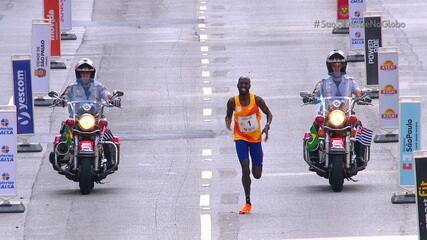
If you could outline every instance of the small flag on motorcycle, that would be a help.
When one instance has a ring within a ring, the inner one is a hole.
[[[69,147],[70,147],[72,143],[73,138],[73,134],[71,128],[67,126],[65,126],[65,130],[66,146]]]
[[[356,141],[359,142],[365,146],[370,146],[372,141],[373,131],[363,127],[364,126],[359,126],[357,129],[355,139],[356,137]]]
[[[307,140],[307,144],[306,145],[309,152],[315,151],[317,149],[320,142],[319,138],[318,137],[318,131],[317,129],[313,124],[310,129],[310,131],[311,137]]]
[[[102,140],[103,141],[113,141],[113,137],[114,137],[110,130],[109,129],[105,129],[107,130],[103,133]]]

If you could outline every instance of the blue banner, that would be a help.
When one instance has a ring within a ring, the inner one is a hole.
[[[29,58],[28,60],[12,60],[13,71],[14,89],[14,102],[16,106],[17,112],[17,134],[34,134],[33,102],[31,82],[31,66]]]
[[[413,152],[419,150],[421,147],[421,101],[401,101],[400,104],[400,157],[399,165],[400,175],[400,185],[410,187],[415,186],[414,160],[413,156]]]

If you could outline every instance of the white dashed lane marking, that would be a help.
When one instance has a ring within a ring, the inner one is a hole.
[[[208,38],[206,34],[201,34],[199,35],[200,41],[206,41]]]
[[[201,240],[212,240],[212,224],[211,215],[206,213],[200,214],[201,232]],[[200,194],[200,206],[202,212],[206,212],[210,211],[210,194]],[[209,48],[208,46],[201,46],[200,49],[202,57],[201,62],[202,66],[200,67],[203,69],[207,69],[210,60],[207,59]],[[205,170],[201,172],[201,177],[204,182],[201,186],[204,188],[204,191],[209,191],[210,184],[205,181],[212,179],[212,171]],[[201,0],[201,5],[199,9],[199,20],[206,20],[205,13],[207,9],[206,5],[206,0]],[[211,157],[212,155],[212,149],[205,148],[207,149],[202,149],[202,155],[205,161],[212,161]],[[202,89],[204,97],[203,101],[211,100],[208,96],[212,95],[212,87],[203,87]],[[202,70],[203,84],[210,84],[210,81],[206,79],[210,76],[210,72],[206,70]],[[203,108],[203,117],[212,116],[212,108]],[[207,34],[199,34],[199,40],[202,44],[206,42],[208,38]],[[198,24],[198,27],[201,32],[205,33],[206,29],[206,24],[202,22]],[[203,122],[208,122],[213,121],[210,119],[204,119]]]
[[[200,195],[200,206],[203,207],[209,207],[210,203],[210,195],[208,194],[202,194],[204,195]]]
[[[203,111],[203,116],[211,116],[212,114],[212,109],[210,108],[204,108]]]
[[[202,179],[212,179],[212,171],[202,171],[201,176]]]
[[[202,152],[202,156],[212,156],[212,149],[203,149]]]
[[[212,95],[212,88],[210,87],[203,87],[203,94],[206,95]]]
[[[211,240],[211,215],[209,214],[201,214],[200,218],[201,224],[201,240]]]
[[[210,72],[208,71],[202,71],[202,77],[210,77]]]

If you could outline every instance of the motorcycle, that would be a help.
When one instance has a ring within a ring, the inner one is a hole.
[[[104,101],[86,100],[72,101],[68,102],[64,99],[59,97],[58,92],[52,91],[47,94],[54,99],[54,103],[52,107],[59,106],[68,107],[69,117],[62,124],[60,134],[54,137],[53,150],[50,154],[49,159],[56,171],[70,180],[78,182],[81,194],[89,194],[94,187],[94,182],[98,183],[117,170],[120,159],[120,138],[113,136],[107,127],[109,122],[103,117],[104,107],[113,107],[113,105]],[[123,92],[116,90],[113,94],[113,98],[124,96]],[[104,138],[109,133],[112,137]]]
[[[367,98],[368,93],[364,93],[362,97],[357,98],[353,97],[325,97],[315,98],[312,93],[306,92],[301,92],[300,95],[303,99],[304,105],[311,104],[319,104],[319,110],[318,114],[315,118],[315,125],[318,127],[316,135],[318,136],[313,136],[312,132],[306,132],[303,139],[303,156],[305,161],[309,166],[311,171],[315,172],[320,176],[329,179],[329,183],[334,192],[341,192],[343,188],[344,179],[355,181],[351,177],[357,175],[358,171],[363,171],[366,167],[370,159],[370,147],[366,146],[363,152],[363,163],[358,165],[355,152],[356,144],[356,135],[360,122],[355,114],[353,110],[356,105],[371,105],[369,96]],[[315,145],[309,146],[314,141],[314,137],[318,139]]]

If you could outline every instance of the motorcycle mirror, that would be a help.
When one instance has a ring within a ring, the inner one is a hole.
[[[363,88],[362,91],[362,93],[367,94],[371,93],[372,91],[372,89],[368,88]]]
[[[114,90],[113,95],[116,96],[120,97],[124,95],[124,92],[119,90]]]
[[[57,97],[58,97],[58,93],[54,91],[50,91],[48,94],[48,96],[52,98]]]
[[[368,97],[365,97],[364,101],[365,99],[365,102],[369,103],[373,102],[372,101],[371,97],[367,96]]]
[[[300,93],[300,97],[304,98],[305,97],[309,97],[311,94],[309,92],[305,91],[301,91]]]

